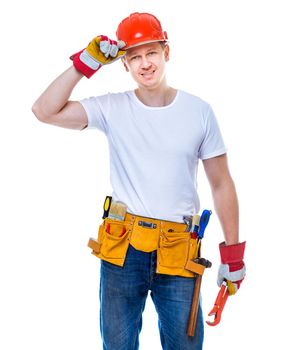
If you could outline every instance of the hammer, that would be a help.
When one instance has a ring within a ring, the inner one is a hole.
[[[202,278],[205,268],[210,268],[213,264],[208,260],[204,258],[199,258],[192,260],[192,264],[196,271],[195,274],[194,291],[193,293],[192,304],[189,317],[188,324],[187,334],[192,337],[194,336],[198,310],[200,291]]]

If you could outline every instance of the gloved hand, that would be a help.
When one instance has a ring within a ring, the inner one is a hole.
[[[70,57],[76,69],[88,78],[89,78],[102,66],[113,62],[117,60],[124,55],[126,51],[121,50],[126,44],[122,41],[115,41],[108,38],[107,36],[102,35],[94,38],[89,44],[86,49],[82,50],[78,53],[74,54]]]
[[[240,285],[245,276],[246,270],[244,262],[243,262],[245,246],[246,242],[226,246],[224,241],[219,246],[220,253],[221,257],[221,264],[219,268],[218,275],[217,283],[220,288],[223,281],[226,280],[228,288],[229,295],[235,294],[240,287]]]

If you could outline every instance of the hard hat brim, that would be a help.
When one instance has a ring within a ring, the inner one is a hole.
[[[142,46],[142,45],[156,42],[161,42],[168,43],[168,41],[166,40],[161,39],[157,39],[155,40],[148,40],[141,42],[139,42],[135,44],[129,46],[125,46],[123,49],[123,50],[127,50],[135,47]]]

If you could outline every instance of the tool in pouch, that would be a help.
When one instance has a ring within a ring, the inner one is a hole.
[[[107,216],[106,216],[108,219],[120,221],[124,221],[126,214],[127,210],[127,206],[123,203],[118,201],[116,202],[112,201],[112,197],[107,196],[105,202],[104,207],[104,211],[106,211],[108,204],[107,198],[111,198],[110,201],[109,208],[107,211]],[[107,221],[105,231],[110,234],[110,228],[111,224]],[[123,236],[126,232],[126,228],[124,226],[119,236]]]
[[[113,201],[111,196],[106,196],[103,209],[104,209],[103,217],[102,218],[104,219],[109,218],[107,219],[113,220],[124,221],[126,214],[127,210],[127,206],[123,203],[119,201],[115,202],[116,201]],[[110,225],[111,225],[108,221],[106,224],[105,231],[110,234]],[[126,233],[126,229],[124,226],[123,229],[119,236],[121,236]]]
[[[194,336],[198,310],[200,293],[202,278],[205,268],[210,268],[213,264],[208,260],[200,257],[201,251],[201,241],[204,236],[204,233],[209,220],[212,213],[210,210],[204,210],[201,216],[197,214],[193,216],[193,219],[191,233],[191,239],[197,239],[198,243],[198,258],[192,260],[187,263],[186,268],[194,272],[195,273],[194,284],[194,289],[191,308],[190,311],[187,330],[187,334],[192,337]]]
[[[108,217],[109,219],[114,220],[124,221],[126,214],[127,210],[127,206],[123,203],[118,201],[117,202],[111,201],[110,210],[109,208]]]
[[[102,219],[106,219],[104,218],[108,217],[111,204],[112,200],[112,197],[110,196],[106,196],[103,208],[104,209],[104,213],[103,214]]]
[[[106,196],[104,203],[103,210],[104,210],[102,218],[104,219],[104,225],[105,223],[104,229],[108,234],[111,233],[111,223],[116,222],[120,222],[124,221],[127,210],[127,206],[121,202],[114,202],[111,196]],[[92,249],[92,253],[98,257],[101,252],[101,241],[93,238],[90,238],[88,242],[88,247]],[[122,230],[117,233],[117,237],[122,237],[126,232],[126,227],[122,225]]]

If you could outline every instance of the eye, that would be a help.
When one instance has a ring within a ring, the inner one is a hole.
[[[149,55],[153,55],[157,53],[155,51],[151,51],[147,54]]]
[[[139,57],[138,56],[134,56],[130,58],[131,61],[135,60]]]

